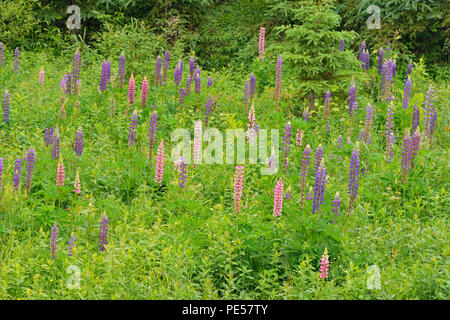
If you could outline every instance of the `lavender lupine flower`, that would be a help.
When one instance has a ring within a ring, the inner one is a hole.
[[[73,233],[72,233],[71,237],[69,241],[68,252],[68,256],[72,256],[73,250],[74,245],[75,245],[76,238]]]
[[[169,67],[170,59],[170,55],[169,51],[165,51],[164,53],[163,62],[163,84],[165,85],[167,84],[167,80]]]
[[[81,58],[79,48],[77,48],[74,54],[73,59],[72,78],[73,80],[74,94],[77,94],[79,90],[80,80],[80,79]]]
[[[132,74],[129,80],[128,93],[129,106],[134,104],[135,94],[135,82],[134,75]]]
[[[196,63],[195,65],[195,60],[194,56],[192,56],[190,57],[189,66],[189,72],[191,76],[192,77],[195,71]]]
[[[53,137],[53,144],[51,152],[52,159],[59,159],[60,155],[60,138],[59,129],[57,128],[56,127],[55,134]]]
[[[19,69],[20,59],[20,53],[19,48],[16,47],[15,51],[14,52],[14,72],[17,73],[18,73]]]
[[[305,122],[308,121],[309,121],[309,114],[308,107],[306,107],[303,112],[302,117]]]
[[[332,210],[335,215],[338,216],[341,209],[341,201],[340,197],[339,192],[336,192],[335,198],[334,198],[332,206],[333,208]]]
[[[174,71],[174,81],[176,86],[179,87],[181,83],[182,77],[182,69],[183,65],[181,59],[179,59],[179,60],[176,67]]]
[[[129,133],[129,144],[128,142],[129,147],[132,147],[134,144],[136,140],[137,135],[138,117],[137,110],[135,109],[130,118]]]
[[[386,118],[385,128],[386,146],[386,151],[388,158],[392,158],[393,154],[393,149],[392,149],[394,141],[393,140],[395,139],[393,130],[394,124],[394,105],[391,101],[391,103],[388,108]]]
[[[205,114],[204,123],[204,127],[206,127],[208,126],[210,114],[212,113],[212,106],[213,102],[211,97],[209,94],[207,97],[207,101],[205,107]]]
[[[101,218],[100,222],[99,235],[99,249],[101,252],[105,251],[105,247],[108,243],[107,239],[108,233],[109,222],[108,218],[105,213],[104,213]]]
[[[81,156],[83,151],[83,142],[84,134],[81,126],[80,126],[77,131],[76,134],[75,149],[75,153],[79,156]]]
[[[419,127],[420,121],[420,108],[419,108],[416,103],[413,108],[412,125],[412,127],[411,132],[415,132],[417,127]]]
[[[21,158],[17,158],[15,161],[14,173],[13,180],[13,192],[18,191],[20,187],[21,174],[22,170],[22,160]]]
[[[125,81],[125,64],[126,60],[125,57],[124,52],[122,52],[119,58],[118,77],[118,81],[120,88],[123,88]]]
[[[430,86],[427,92],[426,99],[424,103],[425,104],[424,111],[424,126],[425,134],[427,137],[430,144],[431,144],[435,129],[437,114],[436,108],[434,106],[434,91],[431,85]]]
[[[311,150],[310,145],[307,145],[304,150],[303,153],[299,177],[300,175],[300,187],[301,191],[300,198],[300,202],[301,208],[303,208],[305,189],[307,181],[309,168],[309,164],[311,155]]]
[[[188,75],[186,79],[185,94],[186,96],[190,95],[191,91],[192,83],[192,79],[191,75]]]
[[[384,51],[383,53],[383,48],[379,48],[381,49],[378,52],[378,74],[381,75],[383,70],[383,57]]]
[[[6,124],[9,124],[10,103],[10,96],[8,90],[5,90],[5,92],[3,104],[3,119]]]
[[[162,78],[161,71],[161,65],[162,63],[161,58],[159,55],[156,60],[155,67],[155,85],[156,87],[160,85],[162,83],[160,83]]]
[[[324,152],[323,146],[320,143],[315,152],[314,161],[314,167],[313,171],[315,175],[316,173],[318,168],[323,158]]]
[[[285,192],[284,197],[284,198],[288,200],[292,200],[293,197],[290,189],[289,189]]]
[[[330,113],[330,101],[331,93],[329,90],[325,93],[324,100],[324,119],[325,121],[328,117]]]
[[[256,87],[256,78],[254,74],[252,72],[250,75],[249,90],[250,104],[253,101],[255,93]]]
[[[1,41],[0,43],[0,67],[3,67],[4,63],[4,45]]]
[[[364,54],[366,47],[365,41],[362,41],[361,45],[360,46],[359,55],[358,57],[359,61],[363,62],[364,58]]]
[[[151,115],[150,120],[148,134],[149,155],[149,160],[151,161],[153,150],[156,140],[156,135],[158,119],[158,114],[155,110]]]
[[[407,66],[406,75],[407,76],[411,74],[413,66],[412,61],[413,60],[410,60]]]
[[[100,92],[104,92],[105,91],[110,80],[110,74],[111,62],[107,60],[104,60],[102,64],[101,76],[100,91]]]
[[[401,163],[402,179],[404,181],[406,181],[410,170],[411,168],[411,161],[413,154],[414,150],[412,138],[410,135],[409,130],[407,129],[404,136],[403,140],[402,153],[402,159]]]
[[[144,78],[142,82],[141,89],[141,104],[143,107],[144,108],[146,107],[148,94],[148,81],[146,76],[144,76]]]
[[[283,197],[283,185],[282,178],[279,178],[279,179],[275,187],[274,196],[274,213],[273,215],[274,217],[281,216],[282,211]]]
[[[353,116],[354,110],[353,111],[355,100],[356,102],[356,89],[354,79],[352,76],[352,81],[349,89],[348,108],[350,116]]]
[[[324,164],[324,160],[322,159],[316,171],[315,176],[314,192],[313,205],[312,212],[313,214],[320,211],[320,206],[322,205],[324,197],[324,193],[326,180],[326,169]]]
[[[184,157],[182,157],[180,158],[179,167],[179,187],[182,188],[186,186],[187,172],[187,166]]]
[[[56,259],[57,251],[58,232],[58,228],[56,222],[55,222],[51,229],[50,246],[50,254],[51,258]]]
[[[340,51],[344,51],[345,49],[345,40],[343,39],[341,39],[339,43],[339,49]]]
[[[357,196],[359,187],[360,164],[359,149],[359,144],[357,141],[355,148],[353,149],[350,161],[349,182],[348,186],[349,202],[349,214],[353,208],[354,202]]]
[[[292,127],[290,123],[291,122],[288,122],[285,127],[284,131],[283,140],[283,171],[286,172],[288,165],[289,167],[289,162],[288,158],[291,145],[291,133]]]
[[[275,83],[275,104],[278,105],[281,94],[282,82],[282,78],[281,80],[282,74],[282,63],[283,65],[281,54],[278,57],[276,64],[276,68]]]
[[[250,95],[250,91],[249,80],[247,79],[244,84],[244,111],[247,115],[248,109],[248,104]]]
[[[201,78],[199,73],[196,73],[194,77],[195,87],[195,91],[196,93],[200,93],[201,91]]]
[[[32,180],[34,169],[34,165],[36,160],[35,156],[35,152],[32,146],[31,146],[28,152],[27,159],[27,170],[25,178],[25,189],[28,195],[29,191],[30,192]]]
[[[337,139],[336,144],[337,142],[337,146],[340,150],[342,147],[342,135],[340,135]]]
[[[186,95],[185,90],[182,88],[180,88],[179,91],[179,103],[180,107],[182,107],[184,102],[184,98]]]
[[[405,85],[402,104],[403,109],[407,109],[409,105],[411,92],[412,82],[410,78],[408,76]]]
[[[411,167],[414,167],[414,160],[418,153],[420,142],[421,137],[419,128],[417,128],[414,133],[412,139],[412,147],[413,151],[412,152],[411,163]]]
[[[50,127],[45,129],[44,139],[46,146],[53,144],[53,127]]]
[[[382,74],[381,85],[382,95],[385,100],[389,98],[391,96],[391,92],[390,89],[392,85],[394,70],[394,64],[393,60],[387,60],[383,65],[383,70]]]
[[[260,27],[259,40],[258,50],[259,52],[259,57],[260,61],[263,61],[264,57],[264,49],[265,33],[265,29],[264,27]]]
[[[207,84],[207,88],[209,88],[213,85],[213,81],[212,77],[209,77],[208,80]]]
[[[373,117],[373,110],[370,104],[368,104],[366,108],[366,112],[365,125],[363,133],[363,136],[361,140],[365,142],[367,145],[371,143],[371,133],[370,133],[372,125]]]

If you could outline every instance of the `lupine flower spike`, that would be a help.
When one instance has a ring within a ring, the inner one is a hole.
[[[282,211],[283,197],[283,185],[282,178],[279,178],[279,179],[276,185],[274,193],[274,213],[273,215],[274,217],[281,216]]]
[[[402,106],[405,110],[407,109],[409,105],[411,92],[412,82],[410,78],[408,76],[407,78],[404,90]]]
[[[263,61],[264,57],[264,49],[265,33],[265,29],[264,27],[260,27],[259,40],[259,57],[260,61]]]
[[[187,167],[186,162],[184,157],[180,157],[178,168],[179,176],[179,187],[182,188],[186,186],[187,174]]]
[[[314,195],[313,200],[313,205],[312,212],[313,214],[319,212],[324,199],[324,194],[326,179],[326,169],[324,163],[324,159],[322,158],[320,163],[315,173]]]
[[[193,74],[194,76],[195,68],[195,59],[192,55],[190,58],[189,65],[189,72],[192,78]]]
[[[184,97],[185,99],[186,94],[185,90],[182,88],[180,88],[179,91],[179,103],[180,107],[182,107],[184,102]]]
[[[167,80],[169,67],[170,59],[170,55],[169,51],[165,51],[164,53],[163,62],[163,84],[165,85],[167,84]]]
[[[36,160],[35,156],[35,152],[32,146],[31,146],[28,152],[27,159],[26,157],[27,163],[25,182],[25,189],[27,193],[28,194],[29,194],[31,187],[32,180],[34,169],[34,165]]]
[[[366,108],[366,114],[365,125],[362,133],[359,138],[360,141],[364,141],[368,146],[371,142],[371,133],[370,133],[372,125],[373,117],[373,110],[370,104],[368,104]]]
[[[411,166],[411,160],[413,156],[414,150],[413,140],[411,136],[410,135],[408,128],[405,133],[405,135],[403,139],[402,156],[401,168],[402,174],[402,181],[404,182],[407,180]]]
[[[339,49],[340,51],[344,51],[345,49],[345,40],[343,39],[341,39],[339,43]]]
[[[56,186],[64,186],[65,174],[65,167],[63,163],[62,157],[60,157],[59,160],[57,167],[56,176]]]
[[[359,144],[357,141],[355,148],[353,149],[350,161],[349,178],[348,190],[349,198],[349,213],[351,213],[353,209],[354,203],[358,193],[359,187],[360,165],[359,148]]]
[[[73,59],[73,65],[72,74],[73,82],[74,94],[76,94],[79,92],[80,82],[80,80],[81,58],[79,48],[77,48],[74,54]]]
[[[413,65],[412,60],[410,60],[408,64],[406,72],[406,73],[407,78],[409,74],[410,75],[412,71]]]
[[[59,128],[57,127],[55,131],[55,135],[53,137],[53,144],[51,152],[52,159],[56,160],[57,159],[59,158],[60,152],[60,139]]]
[[[194,75],[195,91],[196,93],[200,93],[201,91],[201,77],[199,73],[197,73]]]
[[[291,133],[292,127],[290,123],[291,122],[288,122],[285,127],[284,131],[283,140],[283,171],[286,172],[287,168],[289,165],[289,158],[288,160],[291,144]]]
[[[57,253],[58,232],[58,228],[56,222],[55,222],[51,229],[50,244],[50,254],[51,258],[56,259]]]
[[[281,94],[282,82],[282,59],[281,55],[279,55],[276,63],[276,67],[275,84],[275,104],[278,105]]]
[[[176,67],[174,71],[174,81],[176,86],[179,87],[182,79],[182,62],[180,58],[179,60]]]
[[[186,79],[185,90],[184,88],[185,94],[186,96],[190,95],[192,86],[192,76],[190,75],[188,75]]]
[[[332,210],[335,215],[338,216],[341,209],[341,201],[340,197],[339,192],[336,192],[335,198],[334,198],[332,206],[333,208]]]
[[[300,187],[301,191],[300,196],[300,206],[302,210],[305,198],[305,189],[308,177],[309,166],[311,154],[311,150],[310,145],[307,145],[304,150],[303,153],[300,171]]]
[[[314,175],[315,175],[318,168],[322,159],[324,154],[324,150],[321,144],[319,144],[319,145],[315,152],[314,167]]]
[[[16,47],[15,51],[14,52],[14,72],[17,73],[18,73],[19,69],[20,59],[20,53],[19,48]]]
[[[83,152],[83,144],[84,134],[81,126],[80,126],[77,131],[76,134],[75,149],[75,153],[79,156],[81,156]]]
[[[417,105],[414,105],[413,110],[412,123],[412,127],[411,132],[415,132],[416,130],[417,127],[418,129],[420,122],[420,109]]]
[[[106,247],[105,247],[108,243],[107,239],[109,226],[109,222],[108,218],[104,212],[103,214],[100,221],[99,236],[99,251],[103,252],[104,250],[105,252]]]
[[[75,237],[73,232],[72,231],[71,237],[69,241],[68,252],[68,256],[72,256],[73,250],[74,244],[75,246],[76,237]]]
[[[393,146],[395,142],[395,138],[393,130],[394,124],[394,105],[391,101],[391,103],[388,108],[387,113],[385,127],[386,149],[386,155],[388,160],[392,159],[394,155],[393,150]]]
[[[207,84],[207,88],[210,88],[213,84],[213,79],[214,78],[210,77],[209,76]]]
[[[194,166],[195,166],[201,163],[202,145],[202,124],[201,120],[199,120],[195,122],[194,129],[193,150],[193,160]]]
[[[252,143],[255,139],[257,134],[256,132],[255,123],[255,114],[254,107],[252,104],[252,106],[249,113],[248,120],[249,118],[249,123],[247,124],[248,128],[247,133],[247,139],[248,143]]]
[[[21,158],[17,158],[15,162],[14,174],[13,181],[13,192],[15,192],[19,190],[20,186],[21,175],[22,169],[22,160]]]
[[[118,77],[119,88],[123,88],[125,81],[125,64],[126,60],[125,57],[124,52],[122,52],[119,58]]]
[[[252,73],[250,74],[249,91],[250,103],[254,102],[253,101],[256,89],[256,78],[254,74]]]
[[[141,98],[141,104],[143,108],[145,108],[147,103],[148,89],[148,82],[147,77],[144,77],[143,82],[142,80]]]
[[[132,74],[129,80],[129,82],[128,95],[129,105],[133,105],[134,104],[135,94],[135,80],[133,75]]]
[[[157,151],[156,165],[155,172],[155,183],[158,183],[161,187],[163,178],[164,170],[164,143],[162,139],[161,140],[159,147]]]
[[[80,194],[81,190],[81,183],[79,175],[79,171],[77,169],[76,176],[74,183],[74,188],[73,192],[77,193],[75,194]]]
[[[236,166],[236,170],[234,178],[234,203],[235,213],[238,214],[240,213],[240,204],[242,192],[243,184],[243,172],[244,168],[245,167],[237,165],[239,166]]]
[[[384,51],[383,53],[383,48],[379,48],[381,49],[378,52],[378,74],[381,75],[383,70],[383,57]]]
[[[432,86],[430,84],[430,86],[427,92],[424,110],[424,125],[425,135],[426,135],[428,139],[428,143],[431,144],[433,138],[436,125],[437,113],[437,111],[434,105],[434,91]]]
[[[134,110],[134,111],[130,118],[129,133],[129,144],[128,142],[129,147],[132,147],[134,144],[136,140],[137,135],[138,117],[137,110]]]
[[[155,67],[155,86],[158,87],[161,83],[162,76],[161,71],[161,62],[162,64],[161,58],[159,55],[156,60]]]
[[[328,277],[329,267],[329,260],[327,248],[325,248],[322,256],[320,260],[320,273],[319,275],[320,279],[325,279]]]
[[[301,146],[302,144],[304,131],[299,128],[297,129],[296,138],[296,144],[297,146]]]

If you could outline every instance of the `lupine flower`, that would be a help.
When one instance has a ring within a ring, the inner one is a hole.
[[[149,160],[151,160],[154,146],[156,141],[156,135],[158,119],[158,115],[156,111],[154,111],[151,116],[150,119],[148,134],[149,154]]]
[[[299,177],[300,175],[300,189],[301,187],[300,202],[301,208],[303,208],[305,189],[308,177],[309,165],[311,154],[311,150],[310,145],[307,145],[304,150],[303,153]]]
[[[326,169],[324,163],[324,159],[322,158],[318,167],[315,173],[314,195],[312,212],[313,214],[320,211],[320,208],[323,202],[326,179]]]
[[[45,78],[44,69],[42,66],[39,73],[39,84],[42,85],[44,84],[44,76]]]
[[[3,119],[6,124],[9,124],[10,103],[10,96],[8,90],[5,90],[4,100],[3,105]]]
[[[248,103],[250,95],[250,91],[249,80],[245,80],[244,89],[244,112],[247,113],[248,107]]]
[[[196,73],[194,77],[195,87],[195,91],[196,93],[200,93],[201,91],[201,79],[200,74]]]
[[[4,45],[1,41],[0,43],[0,67],[3,67],[4,63]]]
[[[132,105],[134,104],[135,94],[135,80],[133,74],[132,74],[129,80],[128,95],[129,104]]]
[[[318,168],[320,164],[324,154],[324,150],[322,145],[320,143],[315,152],[314,161],[314,171],[313,169],[314,175],[315,175]]]
[[[26,160],[27,160],[27,170],[25,178],[25,189],[28,195],[29,191],[30,192],[32,180],[34,169],[34,165],[36,160],[35,156],[35,152],[32,146],[30,146],[30,148],[28,152]]]
[[[396,73],[396,62],[394,59],[393,63],[392,74],[393,79],[395,79]]]
[[[179,172],[179,187],[182,188],[186,186],[187,172],[187,167],[186,162],[184,157],[180,157],[180,158],[177,164],[176,163],[178,174]]]
[[[378,52],[378,74],[381,75],[383,70],[383,57],[384,51],[383,53],[383,48],[379,48],[381,49]]]
[[[62,157],[60,157],[59,160],[56,173],[56,186],[64,186],[65,174],[65,167],[62,160]]]
[[[159,55],[156,60],[155,67],[155,85],[156,87],[160,85],[161,77],[161,62],[162,64],[161,58]]]
[[[291,145],[291,133],[292,127],[290,123],[291,122],[288,122],[285,127],[284,131],[283,140],[283,171],[286,172],[288,165],[289,167],[289,162],[288,158]]]
[[[256,78],[254,74],[252,72],[250,75],[249,90],[250,103],[251,101],[252,103],[255,94],[256,86]]]
[[[103,252],[106,248],[105,247],[108,243],[107,239],[108,233],[109,222],[108,218],[104,212],[103,214],[100,221],[99,236],[99,251]]]
[[[412,155],[414,151],[413,142],[408,129],[407,129],[405,133],[405,135],[403,139],[402,154],[401,168],[402,174],[402,180],[406,182],[408,175],[411,168],[411,163]]]
[[[125,82],[125,64],[126,60],[125,57],[124,52],[122,52],[119,58],[118,77],[118,81],[120,88],[123,88],[123,86]]]
[[[408,76],[405,85],[402,104],[403,109],[407,109],[409,105],[412,83],[411,79]]]
[[[169,66],[170,60],[170,56],[169,51],[165,51],[164,53],[163,62],[163,84],[166,85],[167,81]]]
[[[372,125],[373,117],[373,110],[370,104],[368,104],[366,108],[366,112],[365,125],[363,133],[363,136],[361,140],[365,142],[366,144],[370,144],[371,142],[371,133],[370,133]]]
[[[418,153],[420,142],[421,137],[419,128],[416,128],[412,138],[412,148],[411,163],[411,167],[414,167],[414,160]]]
[[[79,89],[80,81],[80,74],[81,62],[81,58],[79,50],[79,48],[77,48],[74,54],[73,58],[73,62],[72,75],[74,87],[74,93],[77,94]]]
[[[310,187],[308,193],[306,195],[306,200],[313,200],[314,198],[313,187]]]
[[[184,102],[184,99],[186,95],[185,90],[182,88],[180,88],[179,91],[179,103],[180,107],[182,107]]]
[[[243,184],[243,172],[244,168],[245,167],[237,165],[236,168],[234,179],[234,205],[236,214],[240,214],[240,204],[242,192]]]
[[[320,273],[319,275],[320,279],[324,279],[328,277],[329,265],[329,260],[327,248],[325,248],[322,256],[320,260]]]
[[[356,100],[356,89],[354,79],[353,77],[352,80],[349,90],[348,108],[350,116],[353,116],[354,112],[354,104]]]
[[[342,136],[340,135],[337,139],[337,147],[341,149],[342,147]]]
[[[174,81],[176,86],[179,87],[181,83],[182,77],[182,62],[180,58],[179,60],[176,67],[174,71]]]
[[[193,160],[194,166],[201,163],[202,145],[202,122],[199,120],[195,122],[194,129],[193,150]]]
[[[83,151],[83,142],[84,134],[81,126],[80,126],[77,131],[76,134],[75,149],[75,153],[79,156],[81,156]]]
[[[209,118],[212,112],[212,106],[213,102],[211,97],[209,94],[207,97],[207,101],[205,107],[205,111],[204,126],[207,127],[209,122]]]
[[[192,79],[191,75],[188,75],[186,81],[185,94],[186,96],[190,95],[192,83]]]
[[[391,88],[393,82],[394,68],[394,61],[392,60],[387,60],[383,65],[382,79],[381,82],[382,96],[386,99],[391,96],[390,88]]]
[[[296,138],[296,144],[297,146],[301,146],[302,144],[303,137],[304,131],[299,128],[297,129]]]
[[[357,196],[359,187],[360,164],[359,149],[359,144],[357,141],[355,148],[353,149],[350,161],[349,182],[348,186],[349,202],[349,212],[351,212],[353,208],[354,202]]]
[[[304,121],[309,121],[309,112],[307,107],[306,107],[303,112],[302,117]]]
[[[137,110],[134,110],[134,111],[130,118],[129,133],[129,144],[128,142],[129,147],[132,147],[134,144],[136,140],[137,135],[138,117]]]
[[[406,75],[407,76],[411,74],[413,66],[412,61],[413,60],[410,60],[407,66]]]
[[[79,175],[79,171],[77,169],[76,173],[76,177],[74,183],[74,188],[73,192],[78,193],[76,194],[80,194],[81,190],[81,183]]]
[[[258,45],[259,53],[259,58],[262,62],[264,58],[264,49],[265,33],[265,29],[264,27],[260,27],[259,40],[259,47]]]
[[[282,82],[282,78],[281,80],[282,74],[282,60],[281,53],[278,57],[276,64],[275,86],[275,104],[278,105],[281,94]]]
[[[363,40],[360,46],[359,56],[358,60],[362,62],[364,59],[364,53],[366,48],[366,44]]]
[[[283,200],[283,185],[282,178],[279,178],[279,179],[276,185],[274,193],[274,213],[273,215],[274,217],[281,216]]]
[[[58,228],[56,222],[55,222],[51,229],[50,244],[50,254],[51,258],[56,259],[57,251],[58,233]]]
[[[148,81],[146,77],[144,75],[144,78],[142,82],[141,93],[141,104],[143,107],[144,108],[146,107],[148,94]]]
[[[247,124],[248,128],[247,133],[247,139],[249,143],[251,143],[255,140],[256,136],[255,121],[255,114],[254,107],[252,104],[252,106],[249,113],[248,120],[249,118],[249,123]]]
[[[336,192],[335,198],[334,198],[332,206],[333,206],[333,210],[332,208],[333,213],[337,216],[339,216],[339,213],[341,209],[341,200],[339,194],[339,192]]]
[[[207,88],[209,88],[213,85],[213,81],[212,77],[209,77],[208,80],[207,84]]]
[[[288,200],[292,200],[293,197],[290,189],[288,189],[284,195],[284,198]]]
[[[194,73],[194,79],[195,77],[196,74],[200,75],[201,74],[201,70],[199,66],[197,64],[197,66]]]
[[[155,183],[158,183],[161,187],[164,171],[164,143],[162,139],[161,138],[161,142],[157,151],[156,165],[155,172]]]
[[[52,158],[53,159],[58,159],[60,155],[60,140],[59,129],[57,128],[56,127],[55,134],[53,137],[53,144],[51,152]]]
[[[426,99],[424,103],[425,104],[424,111],[424,127],[425,133],[429,141],[430,144],[431,142],[434,134],[436,122],[437,114],[436,109],[434,106],[434,91],[431,85],[430,86],[427,92]]]
[[[20,53],[19,48],[16,47],[15,51],[14,52],[14,71],[16,74],[19,70],[20,58]]]
[[[13,178],[13,192],[18,191],[20,187],[21,174],[22,170],[22,160],[21,158],[17,158],[15,161],[14,175]]]
[[[339,49],[340,51],[344,51],[345,49],[345,40],[343,39],[341,39],[339,43]]]
[[[68,256],[72,256],[73,250],[74,244],[75,246],[76,237],[75,237],[73,232],[72,231],[71,237],[69,241],[68,252]]]
[[[110,74],[111,66],[111,62],[107,60],[104,60],[102,64],[101,76],[100,91],[100,92],[104,92],[106,90],[107,86],[110,81]]]
[[[324,119],[325,121],[328,117],[330,113],[330,98],[331,94],[329,90],[325,93],[324,102]]]
[[[395,139],[393,130],[394,124],[394,105],[391,101],[391,103],[388,108],[387,113],[385,127],[386,147],[386,152],[388,159],[392,158],[393,156],[393,149],[394,139]]]
[[[189,65],[189,72],[192,77],[195,71],[195,59],[192,55],[190,58]]]
[[[420,120],[420,108],[419,108],[416,103],[413,108],[412,125],[412,127],[411,132],[415,132],[417,127],[419,126]]]

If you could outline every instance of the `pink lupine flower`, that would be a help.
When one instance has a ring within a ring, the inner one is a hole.
[[[42,66],[39,74],[39,84],[43,85],[44,83],[44,69]]]
[[[73,192],[78,193],[76,194],[80,194],[81,190],[81,184],[79,175],[79,171],[77,169],[76,176],[74,184],[74,188]]]
[[[236,166],[236,170],[234,180],[234,205],[236,214],[240,214],[240,202],[242,193],[243,181],[243,173],[244,167],[242,166]]]
[[[252,143],[256,137],[255,118],[255,114],[254,107],[252,104],[252,106],[249,113],[248,119],[249,119],[247,135],[247,139],[249,143]]]
[[[325,247],[324,252],[320,260],[320,278],[323,279],[328,277],[329,265],[329,260],[327,248],[326,249]]]
[[[195,123],[194,130],[193,151],[193,160],[194,166],[201,163],[202,143],[202,122],[203,121],[199,120]]]
[[[131,75],[129,82],[128,94],[129,104],[132,105],[134,104],[135,94],[135,80],[133,75]]]
[[[259,58],[262,62],[264,58],[264,48],[265,32],[265,28],[263,27],[260,28],[259,41]]]
[[[274,213],[273,215],[274,217],[281,216],[283,199],[283,185],[282,178],[279,178],[279,179],[276,185],[274,195]]]
[[[164,143],[162,139],[159,147],[157,151],[156,165],[155,174],[155,180],[153,180],[161,186],[164,172]]]
[[[144,108],[145,108],[147,103],[148,89],[148,81],[146,77],[145,76],[142,82],[141,97],[141,103],[143,107]]]
[[[296,138],[296,144],[297,146],[301,146],[302,144],[303,137],[304,131],[299,128],[297,129]]]
[[[56,186],[64,186],[65,172],[65,168],[61,157],[60,156],[57,168],[56,181]]]

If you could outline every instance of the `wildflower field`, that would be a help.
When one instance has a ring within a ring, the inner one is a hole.
[[[0,299],[449,299],[448,186],[448,105],[450,92],[448,81],[433,81],[422,58],[403,63],[394,47],[358,41],[359,52],[342,40],[329,45],[334,55],[353,57],[358,64],[347,67],[344,88],[334,85],[306,100],[296,95],[295,69],[286,62],[293,54],[283,52],[282,43],[272,50],[265,50],[265,29],[261,27],[250,72],[240,73],[227,68],[203,70],[204,62],[193,55],[162,48],[156,56],[136,57],[130,52],[93,59],[83,45],[57,57],[43,52],[30,52],[0,44],[0,93],[2,109],[0,128]],[[226,131],[242,129],[244,145],[245,162],[232,153],[232,161],[227,163]],[[173,132],[182,128],[191,138],[180,154]],[[259,146],[257,161],[250,161],[250,147]],[[261,145],[263,132],[268,135],[267,144]],[[271,129],[279,133],[279,140],[273,138]]]

